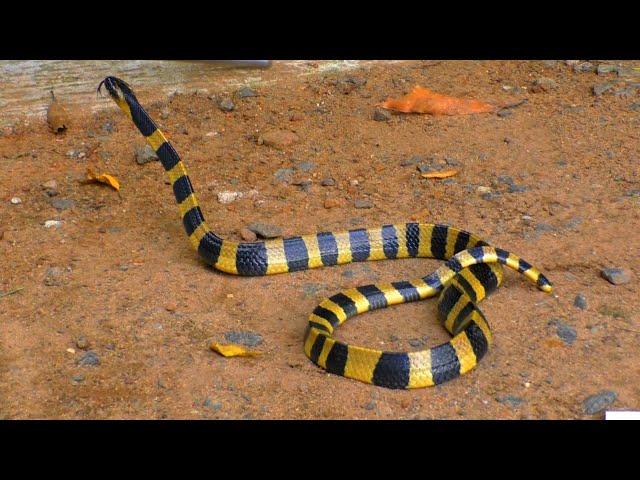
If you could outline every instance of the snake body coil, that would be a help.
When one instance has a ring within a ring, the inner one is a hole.
[[[269,275],[353,262],[414,257],[427,257],[448,260],[433,273],[415,280],[369,285],[345,290],[322,301],[311,314],[304,341],[304,351],[313,362],[330,372],[388,388],[415,388],[439,384],[465,373],[474,367],[486,352],[491,341],[491,332],[484,316],[476,304],[499,286],[503,277],[502,264],[511,267],[531,279],[542,291],[551,292],[551,285],[547,278],[525,261],[510,253],[490,246],[474,234],[445,225],[410,223],[338,232],[329,232],[249,243],[240,243],[222,239],[212,232],[206,223],[184,165],[177,153],[141,105],[127,83],[115,77],[107,77],[102,83],[113,100],[135,125],[158,156],[170,180],[185,229],[191,243],[206,263],[223,272],[247,276]],[[424,299],[439,294],[438,312],[445,328],[454,336],[449,342],[430,349],[414,352],[386,352],[349,345],[333,339],[333,330],[349,318],[362,313],[396,304]]]

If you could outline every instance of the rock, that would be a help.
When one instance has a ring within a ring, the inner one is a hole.
[[[238,90],[237,95],[241,98],[257,97],[257,93],[254,90],[247,86],[245,86]]]
[[[249,347],[255,347],[263,342],[263,337],[259,334],[254,332],[246,331],[230,331],[224,333],[224,337],[227,342],[239,344]]]
[[[487,201],[493,200],[502,196],[503,195],[499,192],[489,191],[490,192],[486,192],[482,193],[482,198],[485,200],[489,200]]]
[[[81,366],[96,366],[100,363],[98,355],[93,351],[87,351],[77,362],[77,364]]]
[[[633,69],[635,68],[626,67],[622,67],[622,66],[616,69],[619,77],[635,77],[640,76],[640,72],[635,70]]]
[[[75,148],[68,151],[67,150],[66,156],[70,158],[77,158],[81,151],[80,149]]]
[[[558,229],[554,226],[549,224],[543,223],[538,223],[536,226],[535,230],[542,232],[551,231],[555,231]]]
[[[59,267],[49,267],[45,275],[44,281],[44,285],[49,286],[59,286],[62,282],[62,275],[65,271]]]
[[[615,81],[610,81],[608,82],[601,83],[593,86],[592,89],[594,95],[599,96],[614,87],[619,82]]]
[[[315,163],[308,161],[302,161],[296,167],[299,171],[308,172],[312,171],[315,167]]]
[[[282,183],[290,183],[292,177],[295,172],[294,169],[290,168],[282,168],[277,170],[274,174],[274,176],[276,180]]]
[[[72,207],[76,204],[73,200],[69,199],[57,198],[53,198],[50,203],[52,207],[57,209],[58,210],[64,210]]]
[[[325,285],[316,283],[306,283],[302,285],[302,289],[305,295],[311,296],[315,296],[320,292],[326,288]]]
[[[511,110],[507,109],[503,109],[499,111],[498,110],[497,116],[503,118],[512,115],[513,112]]]
[[[312,188],[313,182],[310,180],[300,180],[302,181],[294,182],[294,186],[295,185],[300,187],[302,191],[307,192],[307,193],[311,191],[311,186]]]
[[[109,134],[112,133],[114,126],[113,122],[109,120],[110,121],[105,122],[101,127],[102,131]]]
[[[534,82],[534,86],[538,87],[543,91],[547,91],[552,90],[558,88],[558,83],[553,79],[545,77],[541,77]]]
[[[247,226],[248,229],[255,233],[258,237],[266,239],[282,237],[282,230],[278,227],[270,225],[259,223],[252,223]]]
[[[255,242],[257,239],[257,235],[252,231],[247,228],[241,228],[239,232],[242,239],[249,242]]]
[[[612,391],[607,391],[605,390],[591,396],[586,399],[583,403],[584,412],[588,415],[593,415],[601,412],[614,403],[618,396],[616,392]]]
[[[373,116],[373,120],[381,122],[385,122],[391,120],[392,116],[390,112],[388,110],[377,107],[374,111]]]
[[[219,401],[214,401],[209,398],[205,399],[202,406],[210,410],[215,413],[215,412],[219,411],[222,407],[222,403]]]
[[[630,104],[629,104],[628,108],[630,108],[632,110],[636,110],[640,109],[640,102],[634,102]]]
[[[76,345],[79,349],[85,350],[89,348],[90,344],[88,340],[85,336],[81,335],[77,337],[76,337],[74,341]]]
[[[62,221],[54,220],[48,220],[44,222],[45,229],[46,228],[54,228],[58,229],[62,227],[63,226],[63,222]]]
[[[260,138],[263,144],[275,148],[280,148],[290,146],[296,143],[300,140],[297,134],[291,131],[287,130],[272,130],[261,134]]]
[[[632,190],[625,191],[623,195],[625,196],[632,197],[640,197],[640,189],[632,189]]]
[[[575,299],[574,302],[574,306],[582,310],[587,310],[588,304],[587,306],[587,301],[586,297],[582,294],[578,294]]]
[[[618,89],[614,91],[613,90],[613,95],[618,96],[627,96],[634,95],[635,93],[635,89],[627,88],[623,88],[625,89]]]
[[[405,159],[404,159],[400,162],[400,166],[404,166],[417,165],[422,162],[426,160],[426,157],[415,155],[409,158]]]
[[[294,112],[290,115],[289,119],[290,121],[295,122],[301,121],[305,119],[305,117],[303,113],[298,112]]]
[[[72,377],[72,382],[71,380],[72,385],[77,385],[84,381],[85,380],[85,376],[82,374],[77,374]]]
[[[525,185],[518,185],[512,184],[514,185],[509,185],[508,192],[511,193],[515,193],[524,192],[530,190],[530,187]]]
[[[578,73],[583,73],[594,72],[596,68],[595,67],[592,63],[588,62],[582,62],[584,63],[579,63],[573,66],[574,71]]]
[[[56,196],[58,193],[58,186],[56,181],[55,180],[51,180],[42,184],[41,186],[47,195],[52,196]]]
[[[627,284],[631,281],[631,277],[628,271],[621,268],[605,268],[601,270],[601,276],[605,279],[611,283],[615,285]]]
[[[520,406],[525,402],[522,398],[512,395],[508,394],[496,397],[495,400],[500,403],[506,404],[513,408],[516,408]]]
[[[336,183],[334,179],[330,177],[326,177],[321,181],[321,185],[324,186],[335,186]]]
[[[162,120],[166,120],[169,117],[170,111],[168,107],[164,107],[160,112],[160,117]]]
[[[376,403],[373,401],[369,401],[364,407],[365,409],[370,411],[375,409],[376,407]]]
[[[237,200],[243,196],[243,192],[233,191],[225,191],[217,193],[217,198],[219,203],[224,204],[228,204],[233,202]]]
[[[503,183],[507,185],[512,185],[515,183],[514,182],[513,178],[509,175],[499,175],[497,178],[498,182]]]
[[[358,209],[369,209],[374,207],[374,204],[368,199],[356,199],[354,203],[355,208]]]
[[[618,67],[616,65],[608,64],[599,64],[596,70],[598,75],[603,75],[611,73],[616,72]]]
[[[235,107],[234,104],[231,99],[227,98],[225,98],[219,102],[219,109],[225,112],[229,112],[233,111]]]
[[[549,325],[556,327],[556,333],[564,342],[569,344],[573,344],[577,338],[577,333],[575,328],[567,324],[556,319],[554,319],[549,322]]]
[[[490,156],[486,153],[480,153],[478,159],[481,161],[486,161],[489,157]]]
[[[154,150],[148,145],[136,145],[135,152],[136,162],[141,165],[145,164],[152,161],[159,160],[159,159]]]
[[[324,208],[329,209],[337,207],[339,207],[341,202],[337,199],[333,198],[327,198],[324,203]]]
[[[10,199],[10,202],[15,205],[20,204],[22,203],[22,199],[19,197],[15,196]]]
[[[408,341],[409,345],[414,348],[420,348],[424,346],[424,341],[420,339],[412,339]]]

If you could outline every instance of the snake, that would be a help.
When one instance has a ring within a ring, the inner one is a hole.
[[[437,270],[421,278],[391,282],[383,282],[346,289],[321,301],[311,313],[304,336],[304,351],[311,361],[328,372],[378,386],[394,389],[411,389],[441,384],[469,372],[486,353],[492,340],[491,330],[477,303],[498,288],[504,278],[503,265],[516,270],[534,283],[542,292],[551,292],[552,284],[540,271],[521,258],[505,250],[491,246],[475,234],[444,224],[412,223],[382,225],[374,228],[327,232],[250,242],[237,242],[217,236],[206,223],[184,163],[174,148],[139,102],[132,88],[123,80],[109,75],[97,86],[100,94],[103,85],[109,96],[134,124],[158,157],[170,181],[186,233],[191,244],[205,263],[222,272],[243,276],[258,276],[287,273],[320,267],[367,261],[418,257],[446,260]],[[360,347],[336,340],[333,335],[336,328],[354,316],[393,305],[426,299],[437,295],[438,317],[452,337],[450,341],[424,350],[408,352],[384,351]]]

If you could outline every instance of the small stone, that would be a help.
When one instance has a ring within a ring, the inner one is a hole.
[[[544,223],[540,223],[538,224],[537,224],[535,229],[538,231],[544,232],[547,231],[555,231],[558,229],[554,226],[549,224]]]
[[[239,344],[249,347],[255,347],[263,342],[263,337],[259,334],[254,332],[246,331],[230,331],[224,333],[224,337],[227,342]]]
[[[88,340],[85,336],[81,335],[77,337],[74,339],[76,346],[80,349],[85,350],[89,348],[90,344]]]
[[[340,206],[340,202],[338,199],[332,198],[327,198],[324,203],[324,208],[329,209],[333,208],[338,207]]]
[[[111,121],[106,121],[101,127],[102,131],[103,131],[106,133],[112,133],[114,126],[113,122]]]
[[[294,184],[300,187],[302,191],[307,192],[307,193],[311,191],[311,186],[312,188],[313,182],[310,180],[303,180]]]
[[[544,61],[543,62],[543,66],[546,68],[557,68],[559,64],[558,60],[546,60]]]
[[[321,181],[321,185],[324,186],[335,186],[336,183],[334,179],[330,177],[326,177]]]
[[[635,103],[631,103],[628,108],[633,109],[631,110],[636,110],[640,109],[640,102],[633,102]]]
[[[315,296],[325,288],[326,287],[322,284],[314,283],[306,283],[302,285],[302,289],[305,295],[311,296]]]
[[[497,116],[503,118],[512,115],[512,110],[508,109],[501,109],[497,114]]]
[[[377,107],[374,111],[373,116],[373,120],[381,122],[385,122],[391,120],[392,116],[390,112],[388,110]]]
[[[623,195],[625,196],[632,197],[640,197],[640,189],[634,189],[626,191]]]
[[[422,340],[418,339],[412,339],[408,341],[409,345],[414,348],[420,348],[424,346],[424,342]]]
[[[56,208],[58,210],[64,210],[72,207],[76,204],[75,203],[72,199],[53,198],[50,203],[52,207]]]
[[[507,185],[513,185],[514,183],[514,181],[512,177],[508,175],[499,175],[497,179],[500,183],[503,183]]]
[[[587,306],[587,301],[586,297],[582,294],[578,294],[575,299],[574,302],[574,306],[582,310],[587,310],[588,304]]]
[[[206,408],[210,410],[215,413],[215,412],[219,411],[222,407],[222,403],[219,401],[214,401],[208,398],[204,400],[203,405]]]
[[[370,411],[375,409],[376,407],[376,403],[373,401],[371,401],[367,403],[364,408]]]
[[[72,385],[77,385],[84,381],[85,380],[85,376],[82,374],[77,374],[72,377],[72,382],[71,380]]]
[[[217,193],[218,202],[222,204],[228,204],[233,202],[237,200],[243,196],[242,192],[234,191],[225,191]]]
[[[11,200],[10,200],[12,204],[21,204],[22,202],[21,198],[16,196],[17,197],[12,197]]]
[[[489,191],[482,194],[482,198],[489,201],[500,197],[503,195],[499,192],[497,192]]]
[[[635,94],[635,89],[627,88],[623,89],[618,89],[614,91],[613,90],[613,95],[618,96],[629,96]]]
[[[235,106],[232,100],[228,98],[225,98],[219,102],[219,109],[225,112],[230,112],[234,110]]]
[[[601,276],[605,279],[611,283],[615,285],[627,284],[631,281],[631,277],[628,271],[621,268],[611,268],[605,268],[601,270]]]
[[[238,90],[237,95],[241,98],[257,97],[257,93],[254,90],[247,86],[245,86]]]
[[[505,395],[499,396],[495,398],[497,402],[501,403],[506,404],[513,408],[516,408],[520,406],[525,402],[522,398],[512,395],[508,394],[509,395]]]
[[[44,282],[44,286],[58,286],[61,284],[62,278],[61,278],[64,271],[61,267],[49,267],[45,275]]]
[[[158,156],[152,148],[148,145],[136,145],[135,152],[136,162],[141,165],[145,164],[152,161],[159,160]]]
[[[247,228],[241,228],[239,232],[242,239],[249,242],[255,242],[257,239],[257,235],[252,231]]]
[[[530,190],[530,187],[525,185],[509,185],[508,192],[511,193],[515,193],[524,192]]]
[[[46,182],[41,185],[42,189],[45,190],[45,193],[50,196],[54,196],[58,194],[58,185],[56,181],[55,180],[51,180]]]
[[[295,133],[291,131],[287,130],[272,130],[264,133],[260,135],[260,140],[261,138],[263,144],[275,148],[281,148],[290,146],[300,141],[299,136]]]
[[[610,81],[608,82],[601,83],[593,86],[592,89],[594,95],[599,96],[614,87],[619,82],[615,81]]]
[[[603,75],[616,72],[618,67],[616,65],[608,64],[599,64],[596,70],[598,75]]]
[[[169,117],[170,111],[168,107],[163,107],[160,113],[160,117],[162,120],[166,120]]]
[[[175,312],[177,309],[177,304],[174,302],[172,302],[165,305],[165,309],[169,312]]]
[[[247,226],[247,228],[255,233],[258,237],[266,239],[282,237],[282,230],[278,227],[270,225],[259,223],[252,223]]]
[[[306,172],[310,172],[311,171],[315,168],[315,164],[313,162],[307,161],[303,161],[298,164],[296,168],[300,171]]]
[[[79,155],[80,151],[81,150],[76,148],[68,151],[67,150],[66,156],[70,158],[75,158]]]
[[[601,412],[614,403],[618,396],[616,392],[612,391],[607,391],[605,390],[589,397],[583,402],[583,406],[584,410],[587,415],[593,415]]]
[[[295,172],[294,169],[288,168],[282,168],[277,170],[274,174],[274,176],[276,180],[282,183],[290,183],[293,176]]]
[[[96,366],[100,363],[98,355],[93,351],[88,351],[77,361],[78,365],[83,366]]]
[[[294,112],[290,115],[289,119],[290,121],[295,122],[301,121],[305,119],[305,117],[303,113],[298,112]]]
[[[523,223],[527,224],[525,225],[530,225],[533,221],[533,217],[530,215],[523,215],[522,217]]]
[[[573,66],[574,71],[578,73],[583,73],[594,72],[596,68],[595,67],[592,63],[588,62],[582,62],[584,63],[580,63]]]
[[[616,69],[619,77],[635,77],[640,76],[640,72],[630,67],[625,67],[621,66]]]
[[[554,319],[549,322],[549,325],[556,327],[556,333],[564,342],[569,344],[573,344],[577,338],[577,333],[575,328],[567,324],[556,319]]]
[[[416,165],[426,160],[426,158],[422,156],[415,155],[409,158],[405,159],[404,159],[400,162],[400,166],[405,166]]]
[[[354,203],[355,208],[358,209],[369,209],[374,207],[374,204],[368,199],[356,199]]]
[[[479,158],[480,161],[486,161],[489,157],[490,156],[486,153],[481,153],[478,158]]]
[[[538,87],[544,91],[546,91],[558,88],[558,83],[553,79],[545,77],[541,77],[534,82],[534,86]]]

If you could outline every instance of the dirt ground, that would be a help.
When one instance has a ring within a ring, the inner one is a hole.
[[[201,263],[186,238],[172,192],[159,162],[137,164],[134,151],[145,142],[129,120],[105,97],[94,99],[105,107],[94,114],[89,107],[70,109],[71,126],[64,134],[52,134],[42,116],[2,128],[0,147],[0,419],[603,419],[603,408],[593,408],[593,394],[615,399],[607,410],[640,410],[640,320],[638,316],[640,238],[639,109],[640,78],[630,69],[640,62],[592,61],[590,68],[563,61],[419,61],[387,64],[371,62],[351,71],[324,69],[310,61],[308,75],[281,76],[277,68],[260,73],[264,82],[251,86],[258,96],[244,98],[212,81],[208,89],[165,96],[132,82],[139,99],[172,141],[185,162],[210,227],[221,236],[240,240],[239,230],[254,221],[279,227],[285,236],[414,221],[455,225],[518,255],[542,270],[554,284],[553,294],[545,294],[510,270],[501,289],[480,304],[493,330],[494,342],[474,371],[437,387],[407,391],[388,390],[326,373],[305,356],[301,342],[309,314],[320,300],[342,289],[376,282],[418,278],[438,268],[440,260],[418,259],[360,263],[266,277],[243,278],[217,272]],[[397,351],[423,349],[449,339],[435,317],[435,299],[370,313],[353,319],[337,331],[337,338],[358,345]],[[406,94],[416,83],[451,95],[464,95],[499,104],[528,100],[505,115],[435,116],[393,113],[387,121],[373,120],[375,107],[386,98]],[[255,358],[223,358],[209,349],[211,342],[224,342],[226,332],[249,332],[262,336]],[[264,133],[278,130],[295,131],[300,141],[279,149],[261,142]],[[118,177],[120,192],[103,185],[82,183],[87,167]],[[446,180],[420,178],[419,165],[454,167],[460,174]],[[604,267],[623,267],[631,280],[615,286],[600,275]],[[217,194],[228,190],[244,194],[230,203],[221,203]],[[218,105],[228,97],[235,109],[224,113]],[[617,83],[601,94],[592,89],[609,81]],[[614,64],[613,71],[591,71],[600,64]],[[573,304],[580,293],[586,300],[586,310]],[[366,199],[372,208],[355,208]],[[336,185],[321,185],[330,176]],[[48,220],[63,222],[46,228]]]

